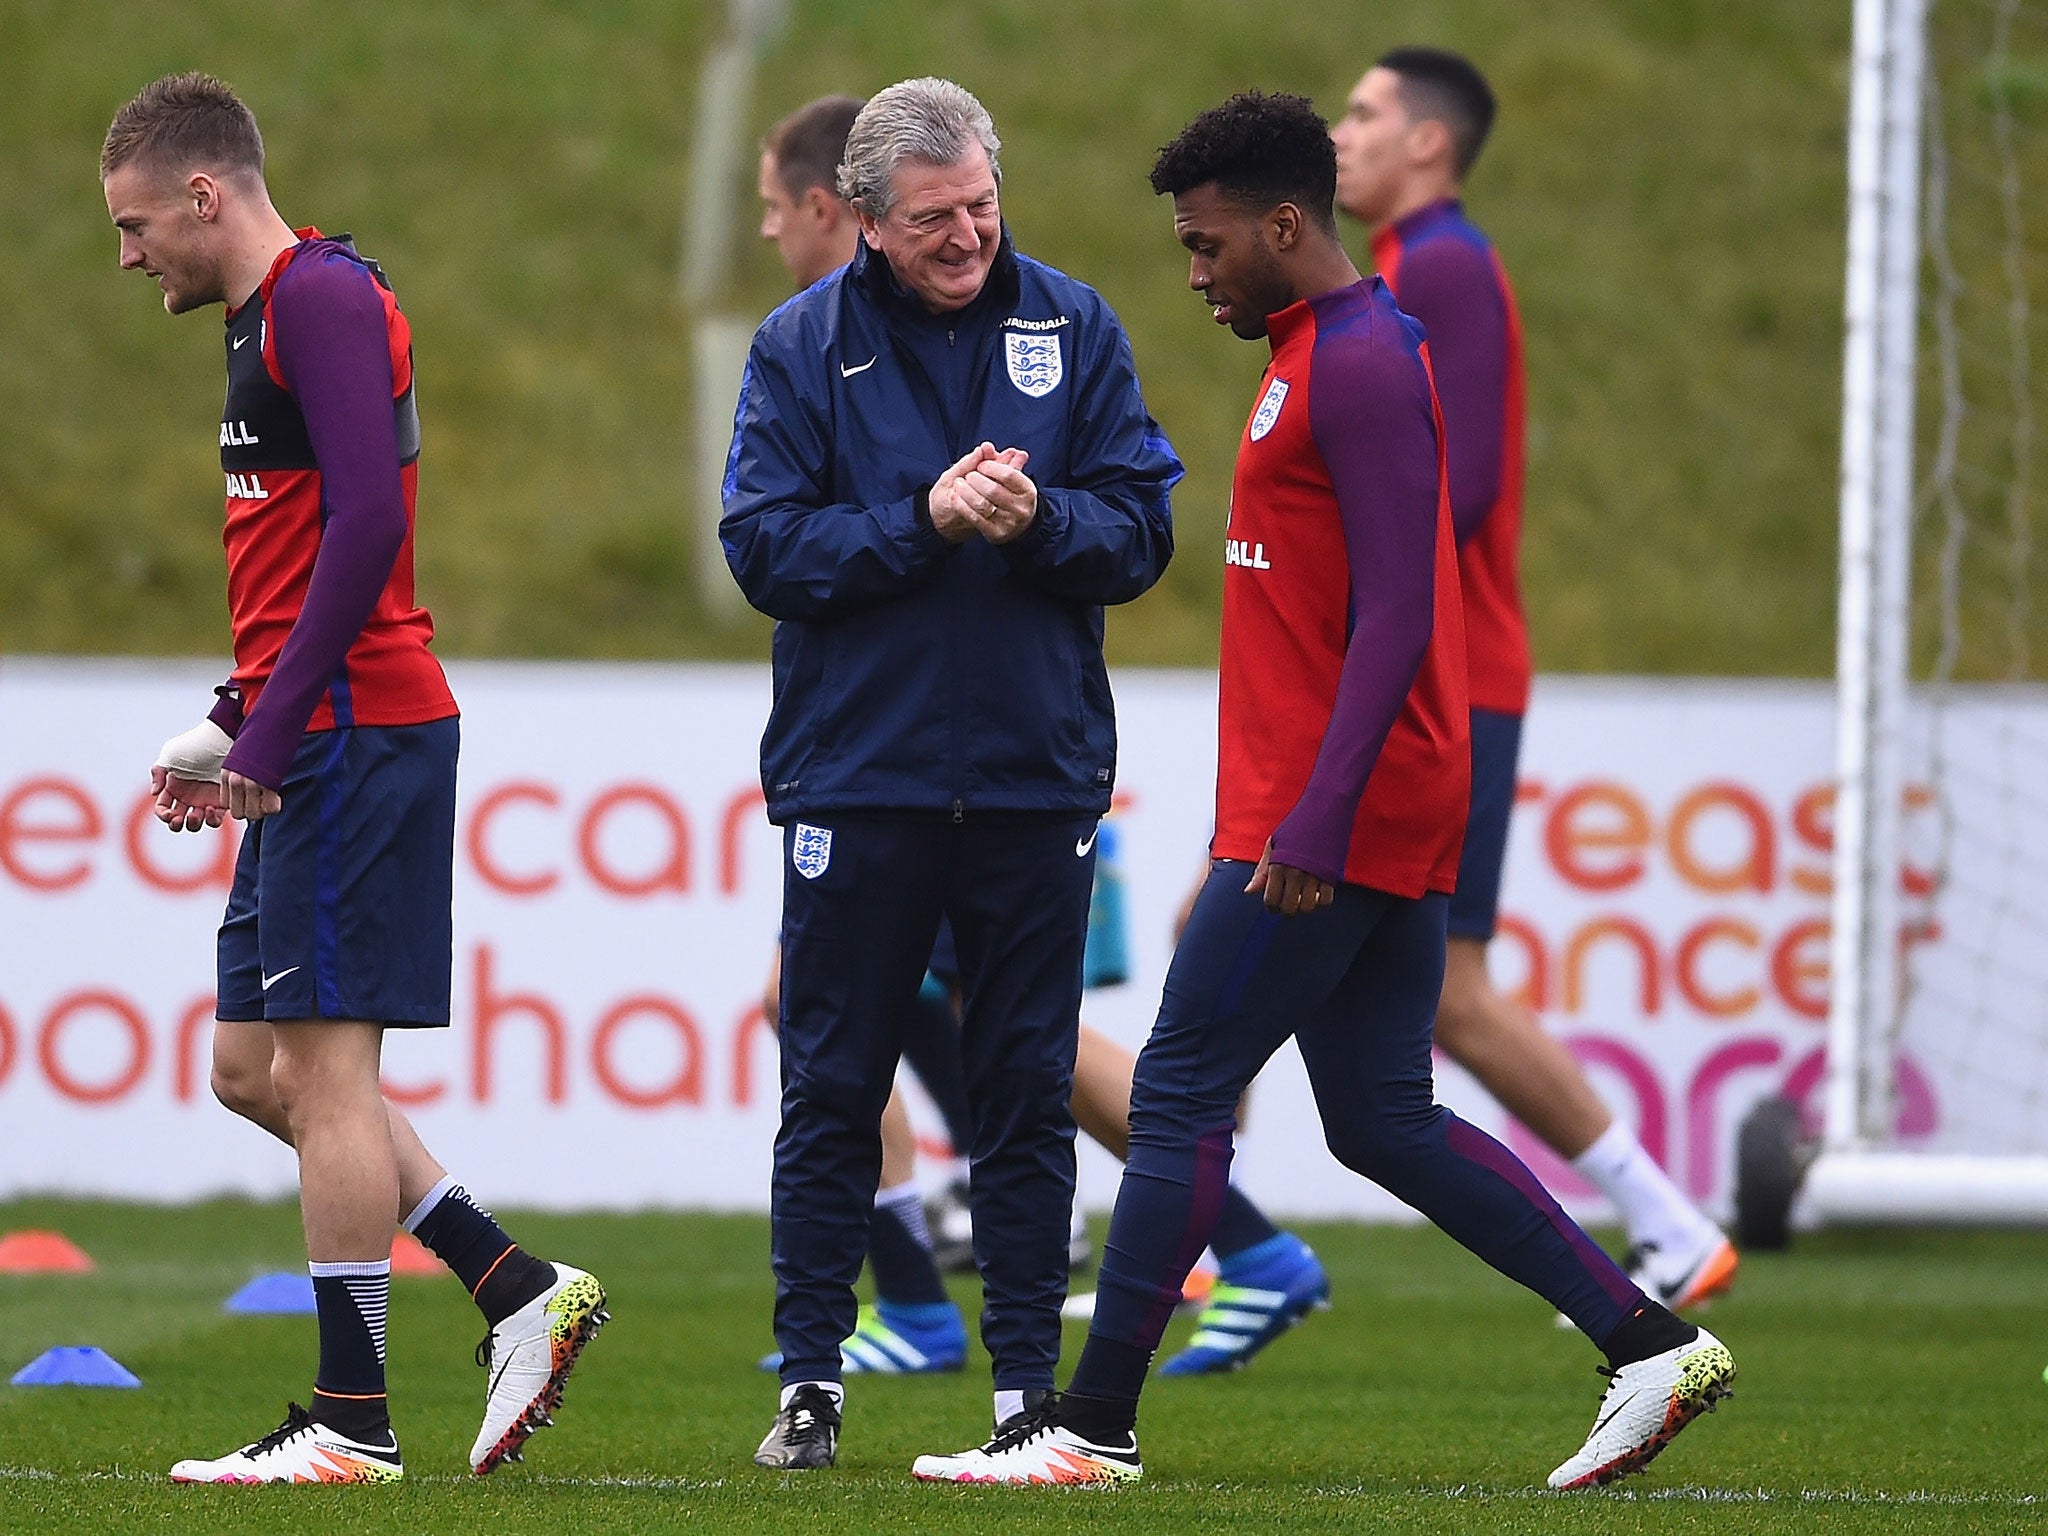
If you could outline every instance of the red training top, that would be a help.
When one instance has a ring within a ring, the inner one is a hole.
[[[1523,342],[1515,298],[1496,251],[1453,199],[1427,205],[1377,232],[1371,249],[1380,274],[1393,288],[1401,308],[1421,322],[1428,343],[1448,440],[1449,475],[1466,617],[1472,707],[1519,715],[1526,709],[1531,679],[1530,648],[1517,575],[1525,463],[1525,386]]]
[[[457,709],[430,644],[432,619],[414,600],[413,529],[419,430],[414,398],[409,328],[379,270],[346,244],[304,229],[300,243],[279,254],[253,299],[228,314],[225,341],[229,385],[219,434],[226,489],[228,592],[242,720],[227,766],[278,789],[304,731],[354,725],[399,726],[452,717]]]
[[[1419,325],[1399,310],[1383,281],[1373,278],[1302,301],[1267,318],[1273,357],[1238,452],[1228,529],[1219,680],[1220,728],[1215,857],[1256,861],[1271,838],[1273,860],[1330,881],[1366,885],[1408,898],[1453,890],[1468,808],[1470,757],[1464,630],[1441,424]]]

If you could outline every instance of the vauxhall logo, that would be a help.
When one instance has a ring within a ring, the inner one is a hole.
[[[1226,538],[1226,565],[1258,570],[1270,570],[1272,566],[1265,556],[1263,542]]]

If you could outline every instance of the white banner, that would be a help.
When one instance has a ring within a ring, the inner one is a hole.
[[[776,1053],[756,1006],[779,919],[779,835],[762,816],[755,753],[768,695],[763,667],[455,663],[449,670],[464,711],[452,1029],[389,1036],[387,1084],[440,1158],[490,1201],[558,1207],[764,1208],[775,1113]],[[1726,1208],[1733,1125],[1758,1094],[1816,1081],[1825,1004],[1831,693],[1822,684],[1543,680],[1529,716],[1495,976],[1530,996],[1654,1155],[1713,1210]],[[232,866],[233,832],[173,836],[148,817],[145,773],[159,743],[200,716],[217,673],[191,665],[11,660],[0,666],[0,1195],[39,1191],[175,1200],[228,1190],[273,1195],[293,1186],[290,1154],[214,1103],[207,1085],[214,930]],[[1116,678],[1122,744],[1118,825],[1131,919],[1133,982],[1089,995],[1087,1019],[1134,1047],[1143,1041],[1169,954],[1171,918],[1203,866],[1213,784],[1213,679],[1201,673],[1125,672]],[[1247,1190],[1281,1214],[1399,1216],[1402,1208],[1336,1164],[1323,1147],[1299,1061],[1289,1049],[1256,1088],[1238,1165]],[[1442,1097],[1507,1140],[1582,1214],[1601,1214],[1580,1183],[1446,1065]],[[1115,1165],[1091,1148],[1081,1178],[1091,1206],[1114,1198]],[[1935,1084],[1926,1111],[1950,1114]]]

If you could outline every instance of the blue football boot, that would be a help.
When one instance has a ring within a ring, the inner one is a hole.
[[[925,1304],[900,1304],[882,1301],[860,1308],[856,1330],[841,1345],[844,1374],[915,1374],[956,1372],[964,1367],[967,1350],[966,1330],[958,1308],[951,1301]],[[782,1355],[775,1351],[759,1361],[761,1370],[772,1372],[781,1368]]]
[[[1283,1232],[1221,1262],[1219,1278],[1197,1320],[1196,1330],[1186,1347],[1159,1367],[1162,1376],[1210,1374],[1242,1369],[1253,1357],[1313,1310],[1328,1308],[1329,1284],[1324,1270],[1311,1249],[1297,1237]]]

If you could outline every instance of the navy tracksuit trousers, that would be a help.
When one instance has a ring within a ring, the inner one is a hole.
[[[1245,890],[1253,865],[1219,860],[1199,894],[1169,970],[1157,1023],[1136,1064],[1131,1107],[1130,1149],[1104,1252],[1090,1337],[1121,1347],[1085,1353],[1070,1390],[1090,1396],[1134,1398],[1192,1265],[1209,1239],[1227,1182],[1238,1097],[1287,1037],[1297,1038],[1329,1147],[1338,1159],[1412,1206],[1493,1267],[1542,1295],[1599,1343],[1642,1301],[1641,1292],[1565,1213],[1511,1152],[1434,1101],[1431,1046],[1444,969],[1447,898],[1434,894],[1411,901],[1360,886],[1340,886],[1333,906],[1306,916],[1281,918]]]
[[[998,1389],[1051,1388],[1058,1352],[1075,1171],[1071,1095],[1097,819],[1093,814],[847,814],[796,821],[785,828],[780,1126],[775,1145],[771,1211],[776,1333],[784,1383],[841,1379],[840,1344],[857,1323],[854,1286],[863,1262],[880,1168],[879,1124],[942,914],[951,921],[964,991],[961,1042],[974,1135],[969,1149],[975,1252],[985,1291],[981,1328]]]

